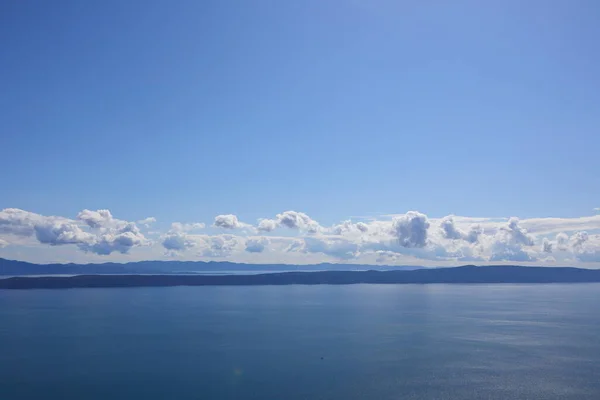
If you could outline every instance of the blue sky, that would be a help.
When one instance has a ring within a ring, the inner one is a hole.
[[[231,214],[251,225],[290,209],[305,213],[325,227],[355,216],[398,215],[415,209],[435,220],[451,214],[468,217],[532,219],[550,217],[569,219],[594,216],[600,204],[599,66],[600,6],[596,1],[412,2],[382,1],[307,1],[299,2],[271,1],[117,1],[3,2],[0,6],[0,114],[2,187],[0,209],[16,208],[40,215],[75,219],[79,211],[108,209],[123,221],[136,221],[151,216],[164,237],[172,222],[204,222],[208,228],[216,216]],[[1,250],[14,252],[19,243]]]

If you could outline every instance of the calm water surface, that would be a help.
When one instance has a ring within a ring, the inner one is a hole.
[[[0,291],[0,399],[412,399],[600,399],[600,284],[568,285],[401,285],[198,287]]]

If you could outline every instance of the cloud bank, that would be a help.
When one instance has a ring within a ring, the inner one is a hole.
[[[114,218],[109,210],[102,210],[92,211],[86,209],[77,214],[76,219],[54,216],[46,216],[18,209],[11,208],[0,211],[0,233],[7,236],[1,239],[10,245],[14,241],[14,237],[34,238],[41,244],[52,246],[73,245],[85,252],[89,252],[101,255],[109,255],[115,251],[126,255],[132,248],[150,244],[135,223]]]
[[[449,215],[442,218],[429,218],[426,214],[416,211],[360,221],[347,220],[328,226],[321,224],[303,212],[290,210],[257,220],[254,224],[243,222],[234,214],[217,215],[209,228],[203,222],[173,222],[167,230],[147,232],[150,227],[156,225],[156,218],[150,217],[136,222],[118,219],[108,210],[82,210],[73,218],[58,216],[46,216],[19,209],[9,208],[0,211],[0,256],[14,248],[25,246],[50,249],[62,249],[116,260],[121,255],[136,255],[140,258],[165,258],[206,260],[221,259],[243,262],[259,262],[296,263],[300,261],[387,264],[451,265],[472,262],[481,264],[494,263],[532,263],[538,265],[595,265],[600,262],[600,215],[571,218],[477,218]]]

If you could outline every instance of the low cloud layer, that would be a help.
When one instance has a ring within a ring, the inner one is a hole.
[[[254,253],[261,253],[268,247],[270,243],[269,239],[264,237],[259,237],[261,238],[251,238],[246,240],[246,244],[245,249],[247,252]]]
[[[151,217],[135,222],[117,218],[108,210],[82,210],[73,218],[58,216],[45,216],[24,210],[9,208],[0,211],[0,255],[20,246],[36,246],[49,249],[72,249],[77,252],[115,259],[121,254],[150,254],[149,258],[204,259],[226,259],[234,261],[297,262],[304,260],[331,262],[444,265],[466,263],[527,263],[549,265],[572,265],[600,263],[600,217],[519,219],[515,217],[505,218],[473,218],[450,215],[442,218],[429,218],[426,214],[416,211],[360,221],[345,220],[331,225],[324,225],[302,212],[289,210],[257,220],[254,224],[243,222],[238,216],[231,214],[217,215],[209,227],[201,222],[173,222],[167,230],[155,230],[156,219]],[[152,226],[154,232],[146,232]]]
[[[5,209],[0,212],[0,233],[7,235],[2,240],[8,244],[12,243],[11,236],[36,238],[38,243],[53,246],[73,245],[85,252],[89,252],[101,255],[109,255],[114,252],[125,254],[135,247],[142,246],[149,243],[135,223],[114,218],[109,210],[84,210],[77,214],[76,219],[53,216],[46,216],[18,209]]]

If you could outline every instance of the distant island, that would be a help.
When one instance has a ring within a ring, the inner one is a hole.
[[[192,286],[227,285],[231,286],[248,285],[312,285],[323,284],[334,285],[367,283],[368,284],[432,284],[439,283],[472,284],[495,283],[568,283],[600,282],[600,270],[559,267],[488,266],[463,266],[446,268],[425,268],[413,270],[363,271],[278,272],[254,274],[211,275],[139,274],[52,276],[24,277],[10,277],[0,280],[0,289],[69,288],[180,286]]]
[[[57,263],[47,264],[37,264],[0,258],[0,276],[51,275],[118,274],[179,274],[243,272],[254,273],[258,272],[321,271],[363,271],[372,269],[383,270],[411,270],[423,268],[418,266],[389,266],[383,265],[379,266],[354,264],[339,264],[327,263],[303,265],[287,264],[250,264],[221,261],[144,261],[124,263],[99,263],[77,264],[72,263],[66,264]]]

